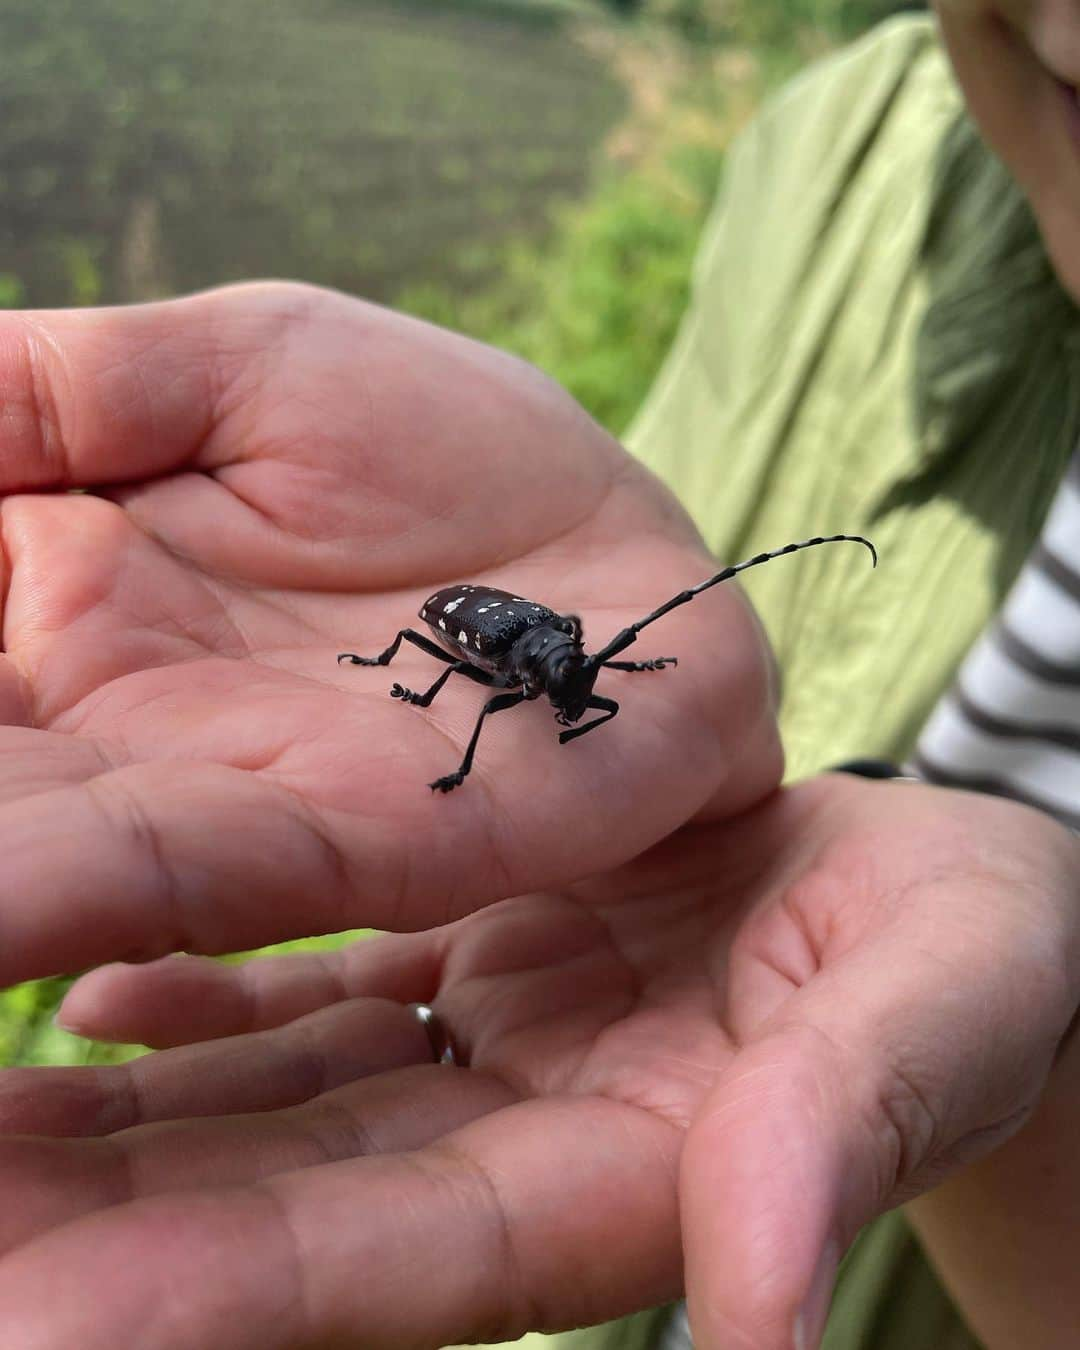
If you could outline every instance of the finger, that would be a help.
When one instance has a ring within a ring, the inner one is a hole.
[[[345,1001],[296,1020],[283,1028],[160,1052],[117,1065],[58,1068],[10,1068],[0,1078],[0,1133],[63,1136],[103,1135],[153,1121],[273,1110],[302,1102],[350,1081],[406,1065],[430,1062],[433,1055],[427,1033],[407,1006],[371,998]]]
[[[91,311],[8,313],[0,315],[0,402],[6,411],[0,488],[6,493],[27,489],[61,488],[122,481],[167,471],[194,457],[213,425],[219,356],[211,325],[214,303],[206,295],[187,301]]]
[[[236,965],[182,954],[139,965],[115,963],[94,970],[73,983],[55,1017],[62,1028],[92,1039],[163,1047],[198,1042],[281,1026],[305,1014],[349,998],[385,998],[400,1004],[430,1002],[438,990],[445,934],[386,935],[359,940],[338,951],[258,957]]]
[[[823,1327],[843,1242],[852,1235],[835,1231],[835,1195],[853,1179],[841,1170],[842,1148],[834,1122],[840,1109],[833,1074],[805,1054],[815,1043],[807,1036],[777,1043],[769,1041],[740,1056],[736,1068],[724,1076],[689,1131],[682,1167],[688,1309],[694,1343],[739,1350],[813,1350]],[[856,1183],[874,1191],[876,1178],[861,1172]],[[828,1123],[821,1121],[822,1109],[829,1111]]]
[[[0,492],[115,485],[115,493],[145,528],[183,556],[212,557],[216,573],[251,575],[253,551],[263,581],[285,536],[297,535],[282,585],[403,586],[433,568],[468,571],[490,562],[494,529],[515,556],[552,535],[552,505],[559,506],[559,535],[595,510],[626,462],[613,441],[550,381],[503,352],[316,286],[271,283],[236,286],[151,304],[84,311],[0,312],[0,403],[5,412]],[[511,472],[516,510],[500,524],[488,507],[492,476]],[[432,457],[400,450],[442,443],[447,473],[434,473]],[[574,501],[552,497],[550,483],[573,474]],[[205,509],[228,519],[228,529],[206,533]],[[184,468],[202,471],[183,484],[172,477]],[[364,492],[342,492],[346,481],[364,484]],[[287,464],[287,472],[265,471],[270,463]]]
[[[481,1118],[419,1153],[368,1158],[281,1176],[251,1187],[154,1198],[75,1221],[10,1254],[0,1265],[0,1302],[9,1336],[28,1350],[54,1350],[77,1341],[82,1350],[138,1343],[141,1350],[176,1350],[189,1345],[227,1345],[230,1350],[281,1350],[359,1340],[372,1350],[515,1338],[528,1328],[590,1324],[673,1297],[680,1284],[680,1260],[673,1171],[682,1132],[642,1110],[596,1099],[522,1103]],[[552,1159],[558,1159],[558,1185],[552,1186]]]
[[[101,1139],[50,1139],[22,1136],[0,1139],[0,1171],[6,1201],[0,1220],[0,1252],[4,1252],[52,1228],[93,1211],[171,1191],[253,1183],[273,1175],[317,1166],[336,1160],[418,1148],[482,1114],[514,1101],[510,1088],[489,1076],[427,1063],[354,1082],[287,1110],[142,1125]]]
[[[638,727],[608,735],[600,767],[586,756],[566,764],[560,796],[569,812],[580,802],[573,832],[559,826],[556,816],[537,818],[524,795],[472,775],[469,792],[453,802],[418,787],[409,742],[375,745],[360,774],[349,750],[308,772],[294,791],[285,775],[179,758],[124,766],[77,785],[0,806],[0,853],[4,858],[5,893],[0,911],[0,985],[121,960],[148,960],[176,951],[215,953],[243,950],[295,938],[365,926],[391,930],[433,928],[506,896],[555,886],[622,861],[674,827],[701,796],[702,781],[712,776],[701,735],[695,773],[681,772],[661,803],[641,791],[614,813],[594,808],[597,775],[619,782],[638,764],[670,754],[661,726],[650,726],[647,749]],[[506,739],[495,743],[485,775],[499,774],[501,761],[520,778],[522,757]],[[353,726],[368,725],[362,707]],[[430,729],[417,726],[420,745]]]
[[[330,822],[294,794],[258,775],[229,767],[178,761],[118,768],[78,787],[66,787],[7,804],[0,812],[0,831],[5,857],[5,893],[0,915],[0,985],[85,967],[112,959],[142,960],[174,951],[214,952],[235,951],[296,937],[343,930],[364,922],[392,928],[398,911],[403,856],[389,824],[361,816],[350,820],[347,842],[338,839]],[[409,916],[417,924],[432,916]]]
[[[81,487],[143,479],[213,458],[216,422],[234,403],[245,372],[258,367],[281,342],[316,291],[263,285],[222,289],[176,300],[133,306],[87,310],[0,313],[0,404],[4,409],[3,455],[0,459],[0,492]]]

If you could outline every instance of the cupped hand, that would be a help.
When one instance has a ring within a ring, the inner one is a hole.
[[[1032,1113],[1080,996],[1080,843],[1049,820],[1013,803],[916,786],[832,776],[776,793],[739,820],[700,819],[624,866],[569,888],[507,900],[437,931],[362,942],[336,956],[281,957],[232,967],[195,957],[100,969],[73,986],[60,1015],[87,1033],[175,1047],[122,1067],[10,1071],[0,1107],[4,1129],[52,1136],[1,1140],[0,1319],[25,1350],[139,1344],[143,1350],[432,1346],[594,1322],[674,1297],[685,1281],[699,1350],[791,1350],[814,1345],[838,1258],[861,1224],[1002,1142]],[[437,1065],[404,1000],[433,1001],[471,1068]]]
[[[0,315],[0,614],[0,845],[5,881],[0,909],[0,983],[175,950],[214,952],[362,925],[409,929],[438,924],[498,897],[570,880],[627,859],[708,804],[732,812],[767,794],[780,774],[767,652],[756,623],[734,587],[721,588],[656,627],[657,655],[679,655],[679,669],[640,675],[605,672],[599,689],[622,700],[623,716],[586,741],[561,749],[546,701],[490,720],[468,782],[450,797],[433,796],[426,784],[456,769],[486,693],[459,677],[424,711],[388,698],[391,682],[424,690],[444,667],[406,643],[389,670],[336,665],[337,652],[380,653],[435,589],[456,580],[493,584],[582,615],[592,647],[715,567],[675,501],[554,385],[520,360],[330,291],[269,283],[129,309]]]

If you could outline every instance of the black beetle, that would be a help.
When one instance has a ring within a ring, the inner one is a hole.
[[[453,673],[461,674],[481,685],[514,690],[488,700],[480,713],[459,770],[436,780],[428,786],[445,793],[460,785],[470,770],[482,725],[488,715],[546,694],[556,711],[556,722],[569,729],[558,736],[563,745],[615,717],[620,707],[614,700],[593,694],[594,684],[602,668],[630,671],[658,670],[678,662],[673,656],[638,662],[610,660],[631,645],[643,628],[704,591],[749,568],[802,549],[833,542],[858,542],[868,547],[875,567],[878,559],[872,543],[861,536],[840,534],[794,543],[726,568],[695,587],[684,590],[642,619],[622,630],[601,650],[588,656],[583,649],[581,620],[575,615],[560,615],[545,606],[510,593],[482,585],[463,584],[447,587],[430,596],[418,613],[438,639],[438,644],[412,629],[401,630],[387,649],[372,659],[342,652],[336,659],[360,665],[389,665],[404,639],[447,664],[447,668],[424,694],[393,684],[390,696],[426,708]],[[603,714],[580,727],[572,727],[590,709]]]

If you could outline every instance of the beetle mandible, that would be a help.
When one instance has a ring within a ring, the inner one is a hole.
[[[617,702],[592,692],[600,670],[651,671],[677,665],[677,657],[663,657],[637,662],[611,660],[635,642],[639,631],[702,592],[746,570],[789,553],[827,543],[854,542],[867,546],[875,567],[878,559],[873,544],[861,536],[838,534],[794,543],[726,568],[696,586],[680,592],[658,608],[620,632],[602,649],[589,655],[583,649],[581,620],[575,615],[561,615],[543,605],[504,591],[482,585],[460,584],[439,590],[424,603],[419,613],[439,642],[435,642],[410,628],[402,629],[382,653],[370,658],[347,652],[339,654],[337,661],[370,666],[387,666],[405,640],[446,664],[446,669],[423,694],[394,683],[390,696],[426,708],[453,674],[461,674],[481,685],[511,690],[490,699],[481,711],[459,769],[430,783],[430,788],[445,793],[460,785],[469,772],[485,717],[546,693],[555,710],[557,723],[567,728],[558,737],[564,745],[612,719],[620,710]],[[575,726],[588,710],[602,715],[580,726]]]

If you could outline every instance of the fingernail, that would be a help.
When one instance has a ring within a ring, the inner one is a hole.
[[[829,1312],[839,1260],[839,1248],[835,1239],[830,1238],[826,1243],[820,1257],[805,1298],[794,1322],[794,1350],[818,1350]]]

